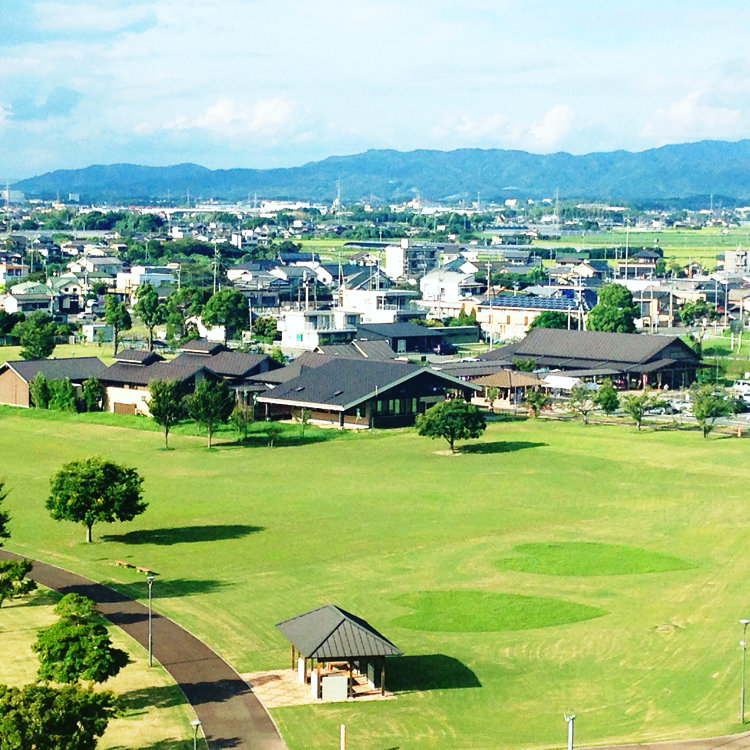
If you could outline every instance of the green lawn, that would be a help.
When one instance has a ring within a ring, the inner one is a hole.
[[[291,749],[324,748],[336,744],[339,724],[346,723],[351,747],[376,749],[560,747],[565,742],[565,710],[577,712],[576,734],[581,744],[719,734],[737,729],[740,617],[748,616],[746,593],[750,575],[747,442],[680,431],[637,431],[623,426],[583,426],[578,422],[529,421],[493,423],[476,449],[457,456],[435,454],[447,446],[421,438],[410,430],[344,435],[321,441],[312,429],[307,444],[274,448],[225,444],[208,453],[201,438],[179,433],[171,441],[175,451],[163,452],[158,433],[67,419],[40,419],[8,409],[0,413],[0,445],[14,528],[8,547],[84,573],[144,598],[147,585],[135,572],[112,565],[119,558],[160,572],[154,587],[155,606],[210,643],[241,672],[287,666],[289,648],[273,623],[331,601],[368,619],[406,653],[389,661],[387,681],[397,700],[277,709],[272,713]],[[132,523],[94,526],[94,544],[85,545],[83,527],[51,521],[43,508],[49,475],[63,462],[97,453],[137,466],[144,476],[149,509]]]
[[[114,645],[128,652],[131,662],[115,677],[105,683],[100,687],[114,691],[122,700],[123,710],[119,717],[111,721],[97,746],[101,750],[121,750],[130,749],[169,750],[186,749],[192,733],[189,723],[195,714],[187,707],[183,693],[160,666],[148,668],[145,650],[118,628],[110,626],[110,636]],[[0,611],[0,683],[21,687],[35,680],[38,665],[37,655],[31,650],[39,628],[47,627],[58,620],[52,609],[60,597],[47,589],[40,589],[28,598],[6,602]]]
[[[657,239],[666,260],[676,259],[682,262],[697,261],[713,269],[716,263],[716,256],[728,249],[734,249],[740,244],[744,247],[750,246],[750,231],[747,227],[724,229],[713,227],[699,230],[671,229],[660,231],[649,231],[631,230],[626,234],[625,229],[567,235],[558,241],[539,240],[533,244],[537,247],[568,247],[591,248],[597,247],[614,248],[625,248],[627,239],[630,248],[640,247],[653,248]],[[613,252],[610,259],[615,257]]]

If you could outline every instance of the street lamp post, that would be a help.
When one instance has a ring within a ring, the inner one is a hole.
[[[574,723],[576,716],[572,713],[564,713],[564,718],[567,723],[568,727],[568,750],[574,750]]]
[[[152,632],[152,586],[155,576],[151,574],[147,574],[146,579],[148,586],[148,666],[152,667],[152,647],[153,643]]]
[[[194,750],[197,750],[197,740],[198,730],[201,725],[201,721],[197,718],[189,722],[193,728],[194,732],[194,741],[193,746]]]
[[[750,619],[743,618],[738,621],[743,627],[743,638],[740,642],[741,650],[741,680],[740,703],[740,723],[744,725],[745,705],[745,673],[746,651],[747,647],[746,636],[747,628],[750,623]]]

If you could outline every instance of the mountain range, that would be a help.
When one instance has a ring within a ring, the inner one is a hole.
[[[438,201],[476,200],[495,201],[513,197],[530,198],[554,197],[612,201],[681,200],[713,194],[738,202],[750,197],[750,139],[736,142],[708,141],[663,146],[635,153],[623,150],[575,155],[563,152],[541,155],[518,150],[480,149],[395,151],[373,150],[349,156],[334,156],[297,167],[278,169],[210,169],[194,164],[155,167],[126,164],[96,165],[81,169],[53,171],[15,183],[12,187],[30,197],[49,198],[78,194],[81,201],[137,202],[164,199],[181,200],[189,193],[191,200],[210,199],[241,200],[253,197],[331,202],[340,186],[342,202],[351,203],[360,200],[379,202],[402,200],[417,197]]]

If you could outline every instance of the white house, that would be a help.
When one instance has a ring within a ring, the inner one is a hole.
[[[283,311],[277,327],[281,334],[281,348],[302,349],[312,351],[319,345],[351,342],[356,334],[360,318],[358,313],[340,309],[331,310],[287,310]]]

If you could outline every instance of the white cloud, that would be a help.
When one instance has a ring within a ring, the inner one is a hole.
[[[532,123],[528,131],[531,147],[544,150],[555,148],[570,131],[575,117],[574,111],[566,104],[561,104],[553,107],[539,120]]]
[[[40,2],[35,5],[34,12],[38,29],[59,32],[115,32],[151,18],[152,14],[151,8],[145,5],[129,4],[123,8],[105,3],[53,2]]]
[[[642,128],[640,135],[644,138],[661,144],[680,141],[707,138],[721,138],[734,137],[742,126],[742,115],[740,110],[719,106],[712,106],[704,102],[706,95],[704,91],[695,91],[688,94],[681,99],[657,110],[653,118]]]
[[[182,116],[171,122],[164,125],[164,129],[171,130],[202,129],[218,135],[228,136],[253,134],[258,135],[272,135],[289,125],[295,106],[282,95],[270,98],[258,100],[255,104],[248,106],[226,97],[220,99],[206,108],[204,113],[193,119]],[[142,126],[138,126],[141,131],[146,129]]]

